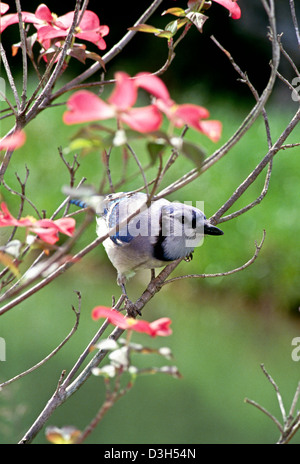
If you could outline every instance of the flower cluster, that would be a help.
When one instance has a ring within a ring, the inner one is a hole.
[[[29,231],[37,234],[40,239],[49,244],[53,245],[59,240],[58,233],[62,233],[68,236],[72,236],[74,232],[75,228],[75,220],[72,218],[63,218],[56,220],[45,219],[37,220],[29,216],[19,219],[14,218],[9,211],[6,204],[3,201],[0,206],[0,227],[14,226],[17,227],[25,227]]]
[[[139,73],[133,79],[126,72],[119,72],[115,74],[116,85],[112,93],[106,102],[92,92],[84,90],[74,93],[67,102],[68,109],[64,114],[63,119],[66,124],[72,124],[112,118],[116,118],[119,124],[125,123],[131,128],[142,133],[148,133],[157,131],[161,126],[163,119],[163,113],[167,116],[171,123],[176,127],[182,127],[186,124],[203,133],[215,142],[221,137],[222,126],[220,121],[202,121],[210,116],[208,110],[200,106],[192,104],[186,104],[178,105],[171,98],[168,90],[162,80],[156,76],[149,73]],[[155,97],[155,101],[150,105],[143,107],[132,107],[136,102],[139,88],[142,88]]]
[[[22,12],[22,20],[26,23],[32,23],[37,30],[37,38],[45,50],[49,48],[53,39],[60,40],[66,38],[74,18],[74,12],[70,12],[64,15],[59,17],[50,11],[50,9],[44,4],[40,4],[34,13],[26,12]],[[79,24],[75,29],[74,37],[94,43],[99,49],[103,50],[107,47],[103,38],[109,33],[109,27],[105,25],[101,26],[98,16],[93,11],[86,10],[83,14]],[[19,22],[18,12],[11,14],[7,14],[1,17],[0,30],[1,34],[8,26]],[[1,14],[4,14],[9,9],[9,5],[5,3],[1,3]]]
[[[126,329],[135,331],[145,333],[153,337],[156,336],[169,336],[172,332],[169,326],[172,321],[168,318],[161,318],[149,323],[148,321],[142,320],[137,320],[133,318],[129,317],[125,317],[117,311],[108,307],[102,306],[98,306],[93,309],[92,313],[92,317],[95,321],[100,318],[107,318],[112,324],[117,326],[122,329],[126,330]]]

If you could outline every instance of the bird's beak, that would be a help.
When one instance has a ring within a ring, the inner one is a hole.
[[[224,232],[215,226],[214,226],[207,222],[205,222],[204,225],[204,234],[207,235],[223,235],[224,233]]]

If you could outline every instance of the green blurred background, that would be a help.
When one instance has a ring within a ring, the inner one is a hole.
[[[151,321],[164,316],[172,318],[173,335],[161,340],[135,334],[132,339],[151,347],[170,346],[173,352],[175,364],[183,376],[180,380],[160,374],[139,377],[134,387],[106,416],[87,442],[104,444],[129,443],[161,444],[226,443],[275,443],[278,437],[276,426],[259,411],[244,402],[245,396],[254,399],[279,418],[280,414],[274,390],[260,369],[261,362],[277,382],[288,410],[300,376],[300,363],[292,360],[292,339],[300,335],[299,310],[299,240],[300,226],[297,217],[300,190],[299,175],[299,147],[281,152],[275,157],[269,192],[263,202],[243,216],[223,224],[224,236],[206,239],[203,246],[196,249],[192,263],[181,263],[174,274],[222,272],[240,266],[253,255],[256,241],[260,242],[265,228],[266,240],[259,257],[253,265],[240,273],[223,278],[199,280],[182,280],[164,287],[146,307],[142,317]],[[69,370],[96,331],[99,324],[91,319],[91,309],[97,305],[111,305],[112,296],[119,297],[116,273],[100,246],[50,285],[0,318],[0,336],[6,340],[6,362],[0,362],[0,380],[4,381],[42,359],[67,335],[75,320],[70,305],[78,305],[74,290],[82,293],[82,313],[79,329],[65,347],[43,367],[2,391],[0,398],[0,443],[16,443],[40,412],[55,389],[62,369]],[[266,83],[270,53],[268,40],[251,51],[251,37],[255,35],[244,16],[239,23],[228,19],[220,7],[216,20],[225,30],[209,31],[201,36],[194,30],[190,35],[188,45],[178,50],[173,69],[168,71],[164,79],[177,103],[193,102],[208,107],[212,119],[221,119],[225,128],[219,144],[214,144],[193,131],[188,131],[187,138],[202,145],[209,155],[232,135],[254,104],[220,52],[208,41],[208,34],[213,32],[226,47],[232,43],[239,58],[244,56],[243,47],[248,43],[248,53],[241,68],[250,70],[259,87]],[[30,172],[26,195],[50,216],[64,197],[60,188],[68,182],[68,174],[59,157],[57,147],[67,147],[78,127],[63,126],[62,117],[65,106],[44,111],[26,129],[27,143],[14,154],[5,180],[9,186],[18,190],[15,171],[24,179],[26,165]],[[168,199],[182,201],[204,201],[206,215],[210,216],[219,208],[256,165],[267,151],[264,123],[261,118],[228,155],[196,181]],[[52,415],[47,425],[74,425],[81,429],[92,419],[104,399],[103,379],[92,377],[82,389]],[[130,46],[138,45],[136,55],[122,56],[108,67],[107,78],[117,69],[124,69],[133,74],[142,69],[153,70],[157,63],[152,53],[156,46],[165,47],[164,41],[140,34]],[[273,142],[280,135],[297,109],[284,85],[278,85],[268,108]],[[76,180],[86,177],[88,183],[98,186],[103,170],[100,153],[91,153],[81,158]],[[149,280],[149,272],[142,272],[129,282],[127,290],[132,301],[139,296]],[[194,166],[189,160],[179,158],[165,180],[164,186]],[[247,192],[234,208],[244,206],[260,194],[264,181],[263,175]],[[161,365],[163,361],[154,355],[135,355],[132,362],[142,367]],[[120,179],[120,153],[115,151],[110,161],[114,183]],[[1,187],[1,192],[13,213],[17,213],[19,200]],[[75,252],[95,237],[92,224],[76,245]],[[135,147],[144,165],[149,161],[143,143],[139,142]],[[251,66],[255,59],[265,58],[265,67],[261,73]],[[143,180],[138,176],[126,185],[126,189],[139,187]],[[33,443],[47,443],[42,431]],[[138,172],[131,158],[128,165],[129,172]],[[298,142],[296,130],[286,142]],[[107,11],[102,24],[112,24]],[[1,134],[11,125],[4,119]],[[154,168],[147,171],[147,179],[153,179]],[[158,15],[149,23],[157,25],[161,19]],[[160,12],[175,3],[166,2]],[[300,434],[291,441],[300,444]],[[60,14],[67,12],[54,9],[49,1],[50,8]],[[31,76],[30,85],[34,88],[35,78]],[[197,61],[199,67],[187,69]],[[134,22],[126,17],[128,27]],[[28,205],[25,212],[34,214]],[[227,36],[239,38],[230,42]],[[191,50],[189,65],[187,50]]]

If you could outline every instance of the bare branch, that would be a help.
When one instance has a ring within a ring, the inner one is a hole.
[[[268,192],[271,175],[273,163],[272,159],[269,164],[269,165],[263,188],[260,195],[252,202],[246,206],[237,211],[234,212],[226,216],[218,218],[218,223],[226,222],[227,221],[235,218],[245,213],[254,207],[261,203],[261,202],[264,198]]]
[[[275,38],[277,38],[274,0],[270,0],[270,8],[265,0],[262,0],[268,14],[268,15],[272,37],[272,61],[271,72],[268,83],[256,104],[249,113],[235,133],[231,136],[227,142],[208,158],[205,160],[200,172],[199,168],[195,168],[160,192],[159,196],[156,198],[161,198],[180,189],[194,180],[201,174],[207,170],[228,153],[233,146],[237,143],[250,128],[256,120],[262,111],[268,99],[272,92],[275,81],[280,60],[280,48],[278,42]]]
[[[262,160],[251,173],[240,185],[233,194],[226,202],[210,219],[213,224],[219,222],[221,217],[237,200],[256,179],[262,171],[279,151],[283,143],[294,129],[299,122],[300,118],[300,107],[286,128],[278,139]]]

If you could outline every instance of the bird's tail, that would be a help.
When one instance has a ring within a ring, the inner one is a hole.
[[[75,205],[81,208],[87,208],[89,205],[84,201],[77,199],[70,199],[70,203]]]

